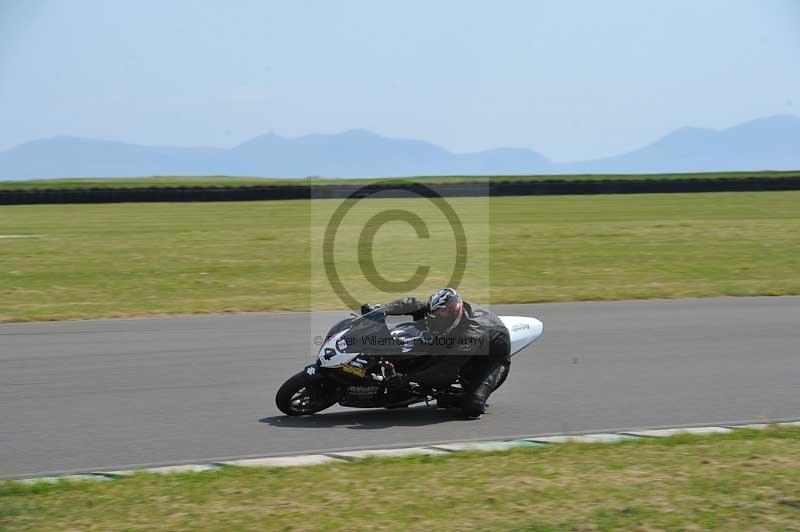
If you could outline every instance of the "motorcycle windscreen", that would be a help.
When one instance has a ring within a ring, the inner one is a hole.
[[[386,313],[381,307],[363,315],[354,322],[344,336],[347,345],[346,352],[351,353],[396,353],[401,351],[401,344],[392,336],[386,323]]]

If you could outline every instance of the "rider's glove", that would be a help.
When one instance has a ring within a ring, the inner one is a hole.
[[[380,305],[373,305],[366,303],[362,304],[360,310],[362,315],[366,314],[380,307]]]

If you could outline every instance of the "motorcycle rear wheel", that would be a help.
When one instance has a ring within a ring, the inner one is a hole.
[[[337,402],[338,398],[324,387],[323,381],[311,378],[304,370],[292,376],[281,386],[276,394],[276,405],[285,415],[294,416],[310,415],[328,408]]]

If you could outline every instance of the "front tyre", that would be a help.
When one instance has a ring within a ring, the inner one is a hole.
[[[331,406],[337,402],[337,395],[326,388],[324,379],[310,377],[305,371],[301,371],[288,379],[279,389],[276,395],[276,406],[285,414],[291,416],[297,416],[314,414]]]

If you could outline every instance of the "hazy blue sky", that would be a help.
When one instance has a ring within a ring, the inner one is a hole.
[[[649,142],[677,127],[688,125],[719,128],[769,114],[800,114],[800,0],[607,1],[396,1],[130,1],[0,0],[0,150],[28,140],[57,135],[76,135],[149,144],[230,146],[268,130],[287,136],[365,128],[388,136],[426,139],[456,151],[508,146],[533,148],[556,160],[574,160],[623,152]]]

